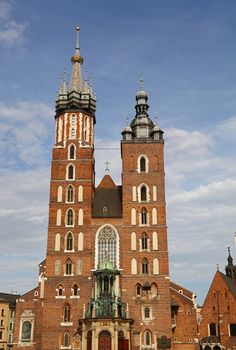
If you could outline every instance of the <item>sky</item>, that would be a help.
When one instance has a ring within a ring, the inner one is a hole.
[[[140,88],[140,73],[143,77],[144,87],[149,96],[150,115],[154,121],[157,114],[159,124],[164,131],[167,216],[170,268],[170,275],[172,280],[195,292],[199,305],[203,302],[217,266],[224,272],[227,256],[227,246],[231,247],[232,256],[236,259],[234,236],[236,229],[236,95],[236,2],[232,0],[151,0],[147,1],[133,0],[70,1],[46,0],[0,0],[0,207],[0,240],[1,244],[0,265],[0,291],[23,293],[36,286],[38,279],[38,265],[45,257],[46,248],[51,151],[54,141],[54,128],[55,98],[58,92],[61,76],[65,68],[68,83],[70,81],[71,67],[70,59],[74,52],[77,24],[81,27],[80,38],[81,53],[84,58],[83,72],[87,69],[93,80],[93,86],[97,94],[95,154],[96,158],[96,180],[98,184],[104,173],[106,159],[110,162],[110,174],[118,185],[121,181],[120,138],[128,117],[130,121],[134,117],[135,94]],[[100,151],[101,147],[119,148],[109,152]]]

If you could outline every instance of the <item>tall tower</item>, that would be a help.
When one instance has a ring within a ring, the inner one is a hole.
[[[170,347],[171,328],[170,309],[170,297],[167,238],[165,194],[164,163],[164,147],[163,132],[157,125],[155,126],[148,113],[148,94],[142,89],[136,93],[136,114],[130,125],[125,128],[122,133],[123,138],[121,142],[122,170],[122,195],[123,221],[121,255],[123,272],[122,277],[122,287],[126,297],[123,299],[129,302],[130,315],[134,320],[133,330],[134,346],[140,344],[147,348],[154,344],[160,349],[166,341],[166,348]]]
[[[77,28],[77,36],[75,52],[71,59],[72,65],[72,72],[69,90],[64,78],[62,81],[59,95],[56,101],[55,130],[55,144],[52,154],[50,192],[48,236],[46,262],[45,281],[42,275],[44,287],[40,289],[44,300],[42,315],[43,322],[41,331],[42,339],[41,350],[52,349],[58,349],[59,345],[64,346],[71,345],[73,337],[77,330],[77,319],[82,316],[84,303],[87,299],[87,294],[91,287],[91,267],[93,263],[93,253],[91,249],[91,223],[92,201],[94,190],[94,127],[95,121],[96,99],[93,93],[91,84],[82,80],[82,68],[83,58],[80,53],[79,42],[79,28]]]

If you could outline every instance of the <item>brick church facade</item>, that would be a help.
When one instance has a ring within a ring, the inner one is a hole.
[[[97,188],[95,184],[94,135],[96,101],[90,83],[82,80],[82,67],[83,59],[80,53],[77,28],[77,42],[75,52],[72,58],[72,75],[70,89],[63,80],[56,103],[55,126],[55,145],[52,152],[48,234],[46,258],[39,266],[39,283],[37,287],[19,298],[17,303],[14,342],[14,349],[55,350],[62,349],[85,350],[113,350],[170,349],[193,350],[198,349],[196,340],[197,332],[193,319],[196,315],[195,305],[190,292],[175,284],[170,284],[168,261],[164,166],[164,148],[163,131],[152,120],[148,113],[148,94],[142,89],[136,93],[135,119],[122,132],[121,148],[122,168],[122,186],[116,185],[107,172]],[[191,314],[190,329],[182,327],[190,313],[178,318],[178,310],[182,304]]]

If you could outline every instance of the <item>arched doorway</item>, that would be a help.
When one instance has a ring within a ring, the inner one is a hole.
[[[118,336],[118,350],[124,350],[124,335],[123,331],[119,331]]]
[[[99,333],[99,337],[98,344],[99,342],[98,350],[111,350],[111,336],[110,332],[109,332],[105,330]]]

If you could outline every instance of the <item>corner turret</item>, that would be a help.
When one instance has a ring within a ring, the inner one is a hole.
[[[228,257],[227,259],[228,263],[225,268],[226,274],[229,277],[236,282],[236,266],[234,265],[233,264],[233,259],[230,253],[230,247],[228,247]]]

